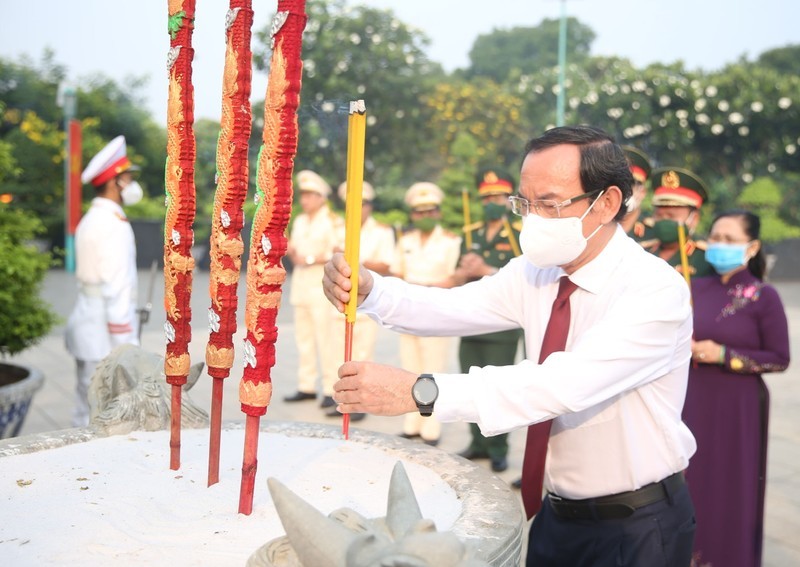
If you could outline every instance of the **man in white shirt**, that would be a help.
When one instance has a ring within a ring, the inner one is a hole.
[[[686,390],[692,327],[689,293],[684,281],[665,263],[645,252],[618,225],[631,192],[631,176],[623,150],[603,131],[583,126],[555,128],[528,142],[520,176],[519,195],[512,197],[512,209],[524,217],[520,243],[523,254],[492,275],[453,289],[426,288],[361,270],[359,286],[360,309],[383,325],[400,332],[446,336],[494,332],[522,326],[529,358],[514,366],[471,368],[468,374],[427,376],[369,362],[350,362],[341,366],[334,396],[341,411],[393,415],[417,411],[432,412],[440,422],[475,422],[486,436],[552,420],[544,476],[546,494],[530,530],[528,566],[689,566],[694,530],[693,507],[682,474],[697,446],[680,416]],[[565,348],[536,363],[562,276],[578,286],[568,299],[571,313]],[[330,301],[341,311],[349,293],[349,268],[338,255],[326,265],[323,286]]]
[[[133,172],[140,169],[131,163],[127,156],[125,137],[118,136],[103,148],[88,164],[82,175],[82,182],[92,184],[97,194],[87,212],[81,219],[76,230],[76,273],[79,289],[77,302],[67,324],[65,337],[67,349],[76,358],[77,370],[76,404],[72,421],[73,426],[87,426],[89,421],[88,387],[97,364],[110,353],[113,348],[122,344],[138,344],[136,309],[138,279],[136,265],[136,251],[133,231],[121,206],[134,204],[142,198],[143,190],[133,178]]]

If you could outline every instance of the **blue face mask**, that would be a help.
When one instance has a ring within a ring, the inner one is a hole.
[[[749,243],[745,244],[734,244],[710,243],[705,253],[705,259],[714,269],[718,274],[723,275],[733,270],[746,264],[748,260],[746,253]]]

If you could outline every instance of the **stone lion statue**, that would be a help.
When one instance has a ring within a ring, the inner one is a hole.
[[[90,425],[110,435],[125,434],[135,430],[150,431],[170,428],[171,404],[171,386],[166,383],[164,371],[164,357],[132,345],[121,345],[115,349],[99,364],[93,376],[89,390],[90,414]],[[188,394],[202,373],[204,366],[202,362],[192,366],[181,399],[181,424],[183,428],[207,428],[209,421],[207,413],[194,404]]]

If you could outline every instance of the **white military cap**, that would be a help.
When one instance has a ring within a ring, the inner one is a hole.
[[[313,171],[309,170],[302,170],[297,175],[297,186],[299,191],[305,191],[317,193],[327,198],[331,192],[331,187],[322,177]]]
[[[362,200],[369,201],[373,201],[375,198],[375,192],[373,186],[364,180],[362,188]],[[344,182],[339,185],[338,190],[338,195],[340,199],[344,202],[346,201],[347,182]]]
[[[442,191],[436,184],[429,182],[419,182],[412,185],[407,191],[405,195],[405,203],[412,209],[429,209],[439,207],[443,199],[444,195]]]
[[[81,180],[84,183],[91,183],[94,187],[99,187],[118,175],[127,171],[137,171],[141,168],[132,164],[127,156],[125,136],[120,135],[115,138],[94,156],[82,173]]]

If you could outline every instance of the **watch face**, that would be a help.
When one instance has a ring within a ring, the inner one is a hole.
[[[415,400],[418,404],[427,405],[431,404],[435,401],[438,394],[438,388],[433,379],[426,379],[418,380],[413,387],[413,393]]]

